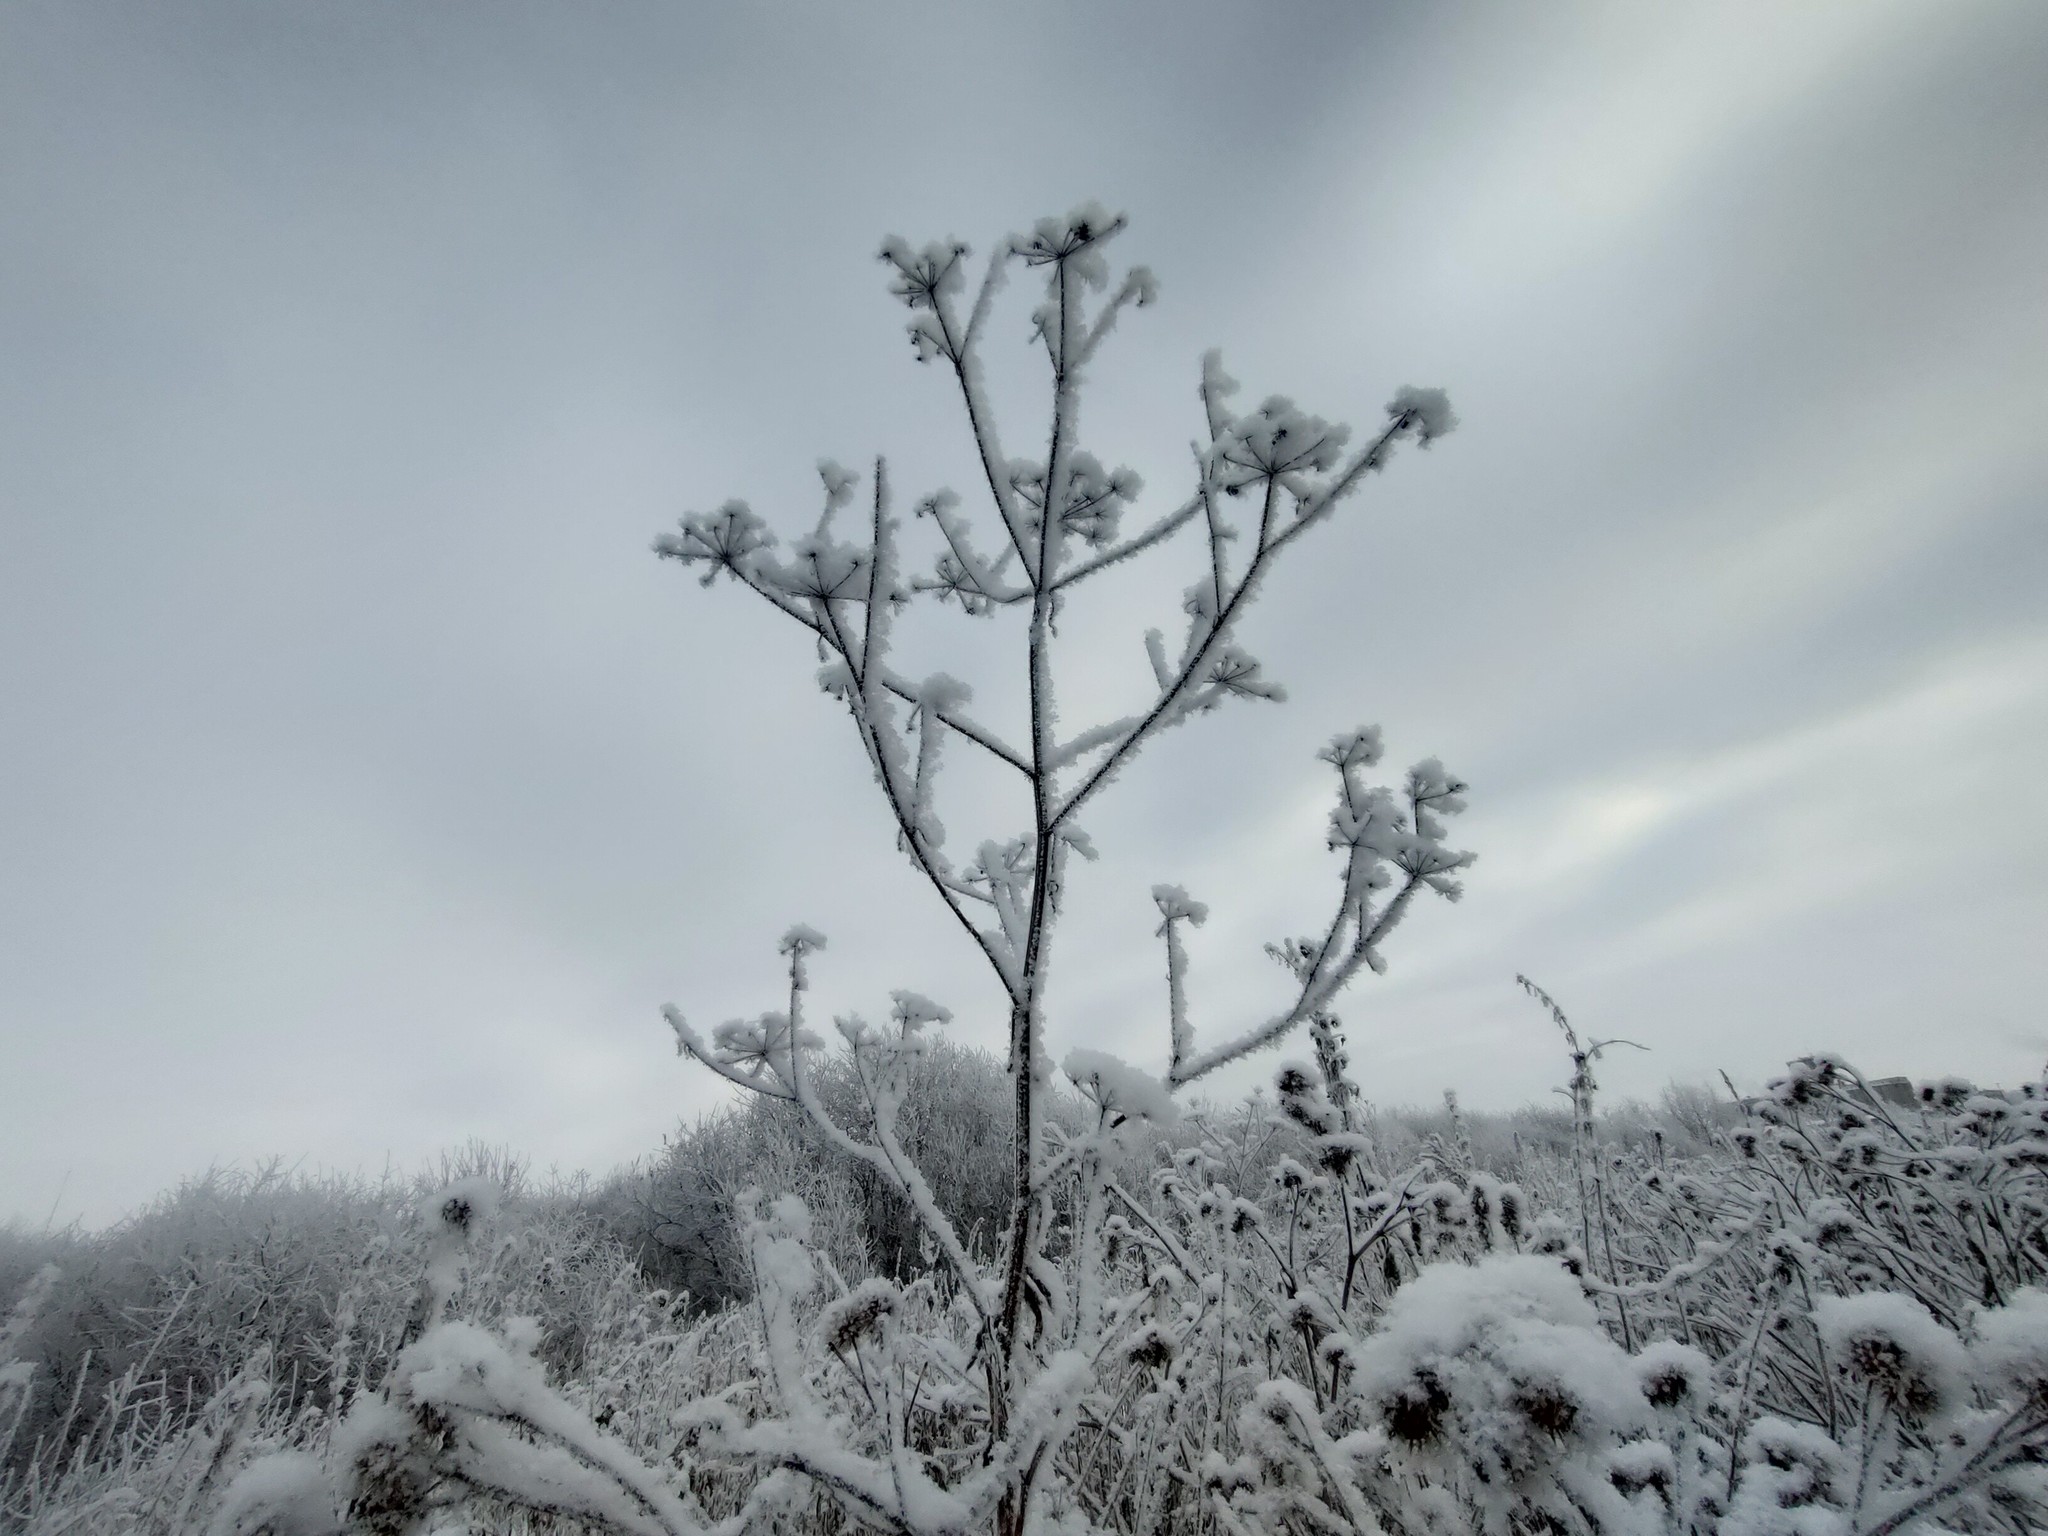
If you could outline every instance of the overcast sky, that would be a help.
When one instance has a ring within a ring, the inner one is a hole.
[[[205,1165],[282,1154],[310,1168],[408,1168],[473,1135],[593,1171],[643,1154],[722,1091],[672,1052],[662,1002],[705,1024],[778,1004],[776,937],[796,919],[826,931],[818,1004],[879,1014],[902,985],[952,1005],[961,1039],[998,1044],[1000,1000],[893,849],[857,746],[793,625],[648,553],[676,516],[740,495],[789,532],[815,514],[814,460],[887,454],[905,492],[973,480],[948,379],[914,362],[873,252],[884,234],[993,241],[1089,197],[1129,212],[1119,254],[1159,273],[1161,301],[1127,321],[1097,367],[1087,446],[1144,474],[1154,506],[1185,494],[1198,355],[1215,344],[1245,386],[1366,427],[1401,384],[1446,386],[1464,425],[1427,453],[1408,452],[1282,573],[1243,635],[1292,699],[1223,711],[1167,738],[1097,806],[1059,949],[1050,1036],[1164,1064],[1164,997],[1149,886],[1178,881],[1214,910],[1194,942],[1196,1028],[1213,1041],[1281,996],[1260,944],[1318,920],[1333,880],[1316,748],[1340,727],[1380,721],[1393,765],[1436,753],[1475,786],[1458,840],[1480,853],[1463,905],[1421,908],[1344,1007],[1357,1074],[1380,1101],[1544,1099],[1567,1073],[1556,1038],[1512,977],[1535,975],[1588,1031],[1652,1047],[1610,1063],[1602,1088],[1639,1096],[1722,1069],[1752,1088],[1792,1053],[1837,1049],[1869,1070],[2011,1082],[2040,1070],[2048,1042],[2048,8],[2014,4],[1252,5],[107,4],[6,0],[0,26],[0,1216],[106,1221]],[[1190,549],[1078,606],[1060,642],[1071,722],[1143,690],[1143,629],[1173,622]],[[1016,634],[942,615],[912,623],[904,669],[970,671],[995,719],[1016,710]],[[1021,290],[992,333],[1016,453],[1042,430]],[[1019,814],[963,779],[945,812],[957,841],[1016,832]]]

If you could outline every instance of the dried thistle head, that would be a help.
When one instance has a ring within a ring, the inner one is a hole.
[[[1417,1370],[1378,1404],[1380,1415],[1391,1435],[1411,1445],[1427,1444],[1440,1436],[1451,1402],[1450,1395],[1438,1375],[1426,1367]]]

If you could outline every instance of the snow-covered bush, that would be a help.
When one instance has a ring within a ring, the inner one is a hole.
[[[872,1273],[907,1280],[931,1268],[913,1211],[867,1166],[840,1156],[800,1108],[780,1099],[753,1095],[680,1131],[649,1164],[608,1182],[596,1197],[614,1234],[638,1252],[651,1278],[702,1305],[719,1305],[747,1292],[748,1270],[735,1216],[744,1190],[798,1194],[814,1213],[814,1237],[840,1273],[860,1279]],[[928,1173],[936,1201],[978,1259],[993,1259],[1005,1228],[1012,1161],[1008,1154],[1009,1079],[1000,1060],[940,1035],[911,1066],[898,1129],[908,1155]],[[836,1124],[865,1126],[860,1086],[850,1056],[835,1053],[817,1061],[816,1091]],[[1073,1119],[1080,1101],[1066,1094],[1050,1106],[1055,1118]]]
[[[266,1446],[300,1445],[363,1393],[379,1391],[420,1305],[423,1276],[439,1221],[429,1183],[364,1183],[294,1174],[275,1167],[242,1174],[217,1170],[182,1186],[104,1233],[0,1231],[0,1275],[30,1258],[41,1265],[0,1293],[16,1298],[0,1333],[0,1529],[185,1529],[243,1459]],[[568,1377],[585,1373],[612,1343],[616,1314],[650,1305],[636,1268],[569,1191],[524,1188],[516,1159],[473,1147],[444,1161],[439,1176],[483,1168],[506,1213],[488,1250],[467,1261],[453,1301],[463,1314],[493,1323],[518,1314],[541,1318],[547,1367]],[[142,1489],[154,1528],[129,1508]]]

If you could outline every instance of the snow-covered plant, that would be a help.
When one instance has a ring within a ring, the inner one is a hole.
[[[785,935],[787,1006],[701,1034],[674,1007],[666,1011],[680,1049],[737,1085],[792,1107],[829,1147],[891,1191],[914,1218],[931,1272],[906,1287],[885,1276],[849,1280],[812,1242],[812,1212],[794,1195],[739,1202],[759,1348],[755,1377],[681,1409],[667,1467],[640,1460],[546,1382],[524,1323],[491,1332],[449,1312],[486,1206],[474,1186],[437,1195],[442,1235],[396,1359],[379,1393],[359,1397],[335,1432],[318,1476],[355,1526],[398,1536],[478,1498],[621,1530],[672,1533],[768,1529],[824,1505],[839,1519],[907,1534],[1092,1528],[1200,1497],[1133,1452],[1130,1435],[1164,1434],[1160,1377],[1187,1346],[1186,1297],[1229,1293],[1228,1220],[1195,1263],[1164,1221],[1132,1241],[1158,1194],[1125,1187],[1130,1138],[1177,1119],[1176,1091],[1322,1017],[1424,891],[1455,899],[1468,855],[1447,847],[1444,819],[1462,810],[1465,785],[1430,758],[1389,788],[1368,778],[1383,750],[1376,727],[1340,734],[1321,755],[1337,779],[1327,839],[1341,870],[1323,927],[1277,948],[1293,984],[1270,1016],[1202,1048],[1190,1017],[1183,929],[1206,911],[1177,887],[1154,890],[1169,972],[1164,1080],[1098,1050],[1073,1050],[1060,1065],[1080,1110],[1055,1117],[1045,988],[1071,855],[1095,856],[1083,822],[1120,772],[1169,728],[1234,700],[1283,697],[1240,641],[1243,619],[1275,566],[1410,440],[1425,446],[1455,425],[1442,391],[1404,388],[1364,443],[1277,395],[1241,414],[1216,356],[1204,359],[1198,394],[1203,415],[1186,494],[1134,532],[1124,526],[1142,491],[1135,473],[1106,467],[1082,441],[1083,385],[1121,314],[1155,297],[1152,275],[1135,267],[1112,285],[1107,253],[1125,221],[1091,205],[1000,243],[969,300],[966,246],[882,246],[918,357],[951,371],[982,475],[987,511],[977,520],[945,489],[914,502],[936,535],[928,575],[912,574],[886,463],[877,458],[862,511],[855,474],[825,462],[820,516],[785,547],[743,501],[685,520],[657,553],[743,585],[802,628],[822,662],[818,680],[853,724],[903,852],[984,960],[1007,1019],[1011,1165],[1000,1245],[987,1263],[946,1212],[904,1134],[906,1094],[950,1011],[913,991],[897,991],[882,1024],[847,1012],[834,1020],[854,1112],[827,1105],[808,1002],[823,935],[799,924]],[[1144,634],[1153,686],[1132,713],[1072,731],[1061,723],[1055,629],[1095,576],[1160,550],[1183,529],[1198,532],[1206,556],[1177,640]],[[979,620],[1017,613],[1027,719],[1018,745],[969,713],[970,689],[943,671],[912,677],[894,659],[897,614],[920,597]],[[1049,369],[1043,459],[1005,452],[981,356],[1000,288],[1019,267],[1043,283],[1029,326]],[[1017,789],[1011,820],[980,829],[968,859],[950,854],[935,789],[954,741],[991,759]],[[249,1469],[219,1516],[223,1532],[320,1518],[312,1464],[269,1460]],[[739,1472],[740,1502],[707,1502],[697,1484]],[[1235,1396],[1226,1343],[1210,1423]],[[1297,1218],[1311,1204],[1305,1170],[1291,1188]],[[1409,1207],[1399,1202],[1373,1217],[1379,1231]],[[1147,1241],[1182,1261],[1154,1267]]]
[[[1159,1180],[1167,1213],[1132,1227],[1157,1268],[1184,1263],[1228,1277],[1210,1310],[1167,1343],[1195,1361],[1213,1350],[1214,1374],[1175,1402],[1170,1421],[1217,1450],[1200,1459],[1219,1521],[1229,1529],[1722,1533],[2037,1530],[2048,1513],[2048,1402],[2039,1394],[2048,1340],[2041,1290],[2008,1277],[2043,1275],[2039,1095],[1937,1094],[1947,1111],[1899,1131],[1922,1149],[1963,1147],[1991,1133],[2005,1174],[1947,1202],[1930,1196],[1953,1179],[1934,1159],[1904,1157],[1841,1198],[1815,1175],[1843,1159],[1789,1163],[1745,1134],[1689,1163],[1592,1153],[1609,1181],[1619,1285],[1581,1249],[1577,1178],[1525,1164],[1539,1214],[1523,1189],[1430,1154],[1395,1181],[1380,1179],[1373,1137],[1348,1135],[1313,1070],[1282,1067],[1277,1107],[1249,1110],[1212,1129]],[[1883,1111],[1844,1064],[1806,1060],[1773,1087],[1770,1103],[1800,1103],[1809,1117],[1829,1098],[1850,1119]],[[1943,1228],[1960,1204],[1998,1235],[2012,1269],[1953,1269],[1938,1258],[1957,1239]],[[1882,1180],[1909,1219],[1880,1234],[1857,1213],[1877,1214]],[[1986,1274],[2002,1289],[1971,1298],[1971,1280]],[[1359,1234],[1373,1240],[1379,1262],[1360,1262]],[[1884,1262],[1840,1262],[1847,1244]]]
[[[886,463],[876,460],[864,510],[855,511],[855,474],[822,464],[823,507],[813,527],[785,546],[743,501],[685,520],[657,552],[745,586],[804,629],[823,661],[820,685],[847,709],[905,853],[986,961],[1007,1013],[1014,1167],[1004,1248],[992,1273],[971,1254],[896,1134],[906,1070],[946,1011],[902,992],[885,1027],[842,1016],[837,1028],[865,1094],[863,1127],[840,1126],[816,1094],[805,1002],[822,936],[800,926],[787,935],[788,1008],[721,1026],[708,1041],[671,1008],[679,1047],[739,1085],[795,1103],[845,1155],[869,1166],[915,1213],[974,1329],[970,1347],[983,1469],[1003,1469],[990,1509],[1002,1529],[1022,1529],[1041,1485],[1062,1515],[1072,1506],[1054,1471],[1079,1402],[1097,1385],[1093,1363],[1133,1324],[1128,1302],[1108,1293],[1096,1257],[1114,1201],[1104,1150],[1124,1125],[1171,1115],[1171,1092],[1278,1040],[1324,1011],[1362,967],[1383,968],[1379,946],[1422,891],[1453,897],[1467,856],[1446,846],[1443,818],[1462,809],[1464,785],[1433,759],[1416,765],[1397,789],[1370,783],[1382,746],[1373,727],[1338,736],[1323,755],[1338,779],[1328,839],[1343,865],[1327,923],[1286,947],[1291,996],[1267,1018],[1203,1050],[1189,1018],[1181,925],[1201,922],[1205,909],[1175,887],[1155,891],[1168,958],[1168,1069],[1163,1083],[1096,1051],[1068,1057],[1065,1073],[1090,1103],[1094,1126],[1070,1137],[1048,1123],[1047,979],[1070,855],[1094,856],[1083,822],[1120,771],[1172,726],[1234,700],[1283,696],[1241,642],[1242,620],[1280,558],[1335,513],[1405,438],[1425,446],[1455,424],[1442,392],[1408,387],[1395,394],[1383,425],[1364,441],[1276,396],[1241,414],[1229,402],[1236,387],[1210,354],[1197,391],[1204,415],[1186,494],[1135,531],[1125,529],[1142,489],[1133,472],[1108,468],[1083,445],[1081,406],[1086,379],[1123,311],[1152,301],[1156,283],[1141,266],[1113,281],[1107,253],[1125,221],[1091,205],[1000,244],[969,297],[965,245],[886,242],[882,251],[919,357],[951,372],[982,472],[987,514],[972,519],[951,491],[926,494],[912,509],[937,535],[928,575],[912,575]],[[1186,626],[1172,645],[1158,629],[1143,636],[1154,687],[1135,712],[1074,730],[1061,723],[1055,627],[1094,576],[1158,550],[1184,529],[1204,537],[1207,570],[1185,596]],[[1021,665],[1029,703],[1025,740],[1015,745],[969,713],[970,689],[943,671],[918,678],[897,669],[892,642],[897,611],[920,596],[983,619],[1011,610],[1022,617]],[[1009,456],[986,381],[982,354],[1000,288],[1018,267],[1044,284],[1030,321],[1049,373],[1043,458]],[[934,794],[944,750],[955,738],[1014,776],[1017,820],[980,834],[968,859],[952,856]],[[851,1512],[924,1531],[960,1514],[901,1461],[908,1420],[831,1485]],[[879,1476],[886,1460],[893,1480],[878,1509],[850,1486]]]
[[[63,1277],[58,1265],[44,1264],[35,1271],[12,1304],[5,1322],[0,1324],[0,1427],[0,1466],[4,1464],[17,1439],[35,1392],[36,1361],[23,1357],[28,1338],[38,1316]]]

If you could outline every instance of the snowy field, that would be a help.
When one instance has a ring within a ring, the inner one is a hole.
[[[1055,1108],[1077,1175],[1054,1199],[1026,1331],[1048,1361],[1006,1429],[1040,1466],[1038,1529],[1124,1531],[2025,1532],[2048,1520],[2048,1100],[1933,1083],[1910,1106],[1867,1091],[1844,1065],[1806,1060],[1746,1106],[1699,1091],[1594,1117],[1583,1140],[1570,1113],[1379,1115],[1305,1063],[1254,1104],[1122,1123],[1073,1090]],[[833,1155],[788,1106],[761,1100],[699,1126],[639,1172],[600,1186],[537,1188],[507,1159],[478,1152],[411,1186],[219,1178],[182,1189],[112,1234],[0,1244],[0,1285],[15,1305],[0,1342],[1,1520],[22,1532],[699,1531],[983,1528],[995,1513],[1006,1464],[989,1464],[989,1374],[974,1302],[882,1181]],[[999,1062],[940,1047],[913,1067],[899,1132],[936,1169],[935,1198],[976,1264],[994,1260],[1006,1158],[986,1133],[1007,1097]],[[819,1092],[851,1115],[860,1086],[838,1068]]]

